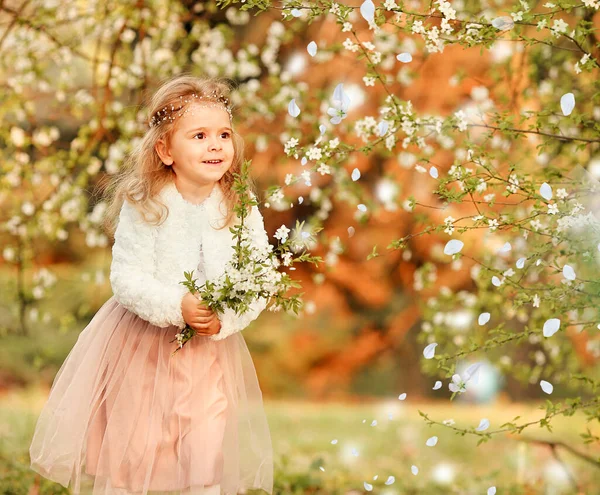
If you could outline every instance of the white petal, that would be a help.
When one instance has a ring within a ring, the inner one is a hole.
[[[544,323],[543,330],[543,335],[546,337],[550,337],[554,335],[559,329],[560,325],[560,319],[556,318],[551,318],[553,319],[549,319]]]
[[[389,124],[388,123],[387,121],[382,121],[379,123],[378,130],[378,135],[381,136],[385,135],[388,129]]]
[[[396,56],[397,60],[404,63],[408,63],[412,61],[412,56],[410,53],[404,52],[402,53],[401,53]]]
[[[489,428],[490,424],[489,420],[486,418],[482,418],[479,425],[476,429],[476,431],[483,431]]]
[[[437,390],[441,388],[442,386],[442,382],[438,380],[437,382],[436,380],[435,386],[434,384],[433,390]]]
[[[307,50],[310,56],[311,55],[313,57],[316,55],[317,51],[317,45],[315,41],[311,41],[307,46]]]
[[[523,258],[519,258],[516,263],[516,267],[519,269],[522,269],[524,266],[526,259],[525,257],[521,257]]]
[[[547,200],[551,200],[553,196],[553,194],[552,189],[550,185],[544,182],[540,188],[540,193],[543,198]]]
[[[359,170],[360,169],[355,168],[354,169],[352,172],[351,177],[353,181],[357,181],[360,178],[361,174]]]
[[[374,16],[375,6],[371,0],[365,0],[360,7],[360,12],[363,18],[369,22],[373,22]]]
[[[367,209],[366,205],[362,204],[359,204],[357,207],[360,211],[365,212],[367,211]]]
[[[303,14],[302,13],[299,9],[292,9],[291,12],[292,16],[295,17],[299,17]]]
[[[487,495],[495,495],[496,493],[496,488],[497,487],[493,486],[487,489]]]
[[[438,437],[436,436],[432,436],[426,441],[426,445],[431,447],[436,445],[438,440]]]
[[[501,281],[500,280],[497,276],[493,276],[492,279],[492,284],[497,287],[499,287],[501,285]]]
[[[301,161],[301,165],[304,166],[305,166],[307,162],[307,158],[306,157],[302,157]]]
[[[373,426],[377,426],[378,422],[377,424],[377,420],[373,420],[371,424],[372,428]]]
[[[450,391],[454,393],[459,391],[459,387],[455,384],[454,383],[450,383],[449,386]]]
[[[321,134],[325,134],[323,133],[327,130],[326,129],[325,125],[321,124],[319,127],[319,130]]]
[[[464,246],[464,244],[462,241],[455,239],[451,239],[453,240],[448,241],[444,248],[444,254],[449,255],[453,255],[460,252]]]
[[[300,110],[294,99],[292,99],[289,104],[288,107],[288,112],[292,117],[296,117],[300,114]]]
[[[496,18],[492,20],[492,25],[497,29],[501,30],[512,29],[514,26],[514,22],[511,16],[502,16]]]
[[[545,393],[550,394],[553,392],[553,385],[550,383],[544,380],[540,380],[540,385],[542,389]]]
[[[325,468],[321,466],[319,468],[323,473],[325,470]]]
[[[472,379],[476,376],[477,378],[473,381],[476,383],[478,382],[479,378],[478,372],[480,371],[480,368],[482,364],[481,362],[477,362],[473,364],[472,364],[464,371],[463,375],[464,377],[464,381],[466,382]]]
[[[364,482],[364,486],[367,491],[372,491],[373,487],[372,485],[366,482]]]
[[[490,319],[490,313],[488,312],[483,312],[485,313],[481,313],[478,318],[478,324],[481,325],[485,325]]]
[[[569,265],[567,263],[563,268],[563,276],[568,280],[575,280],[576,276],[574,269]]]
[[[390,485],[394,483],[395,481],[395,477],[393,476],[389,476],[385,483],[386,485]]]
[[[573,93],[570,92],[563,95],[560,100],[560,104],[563,115],[567,116],[570,115],[575,105],[575,101]]]
[[[429,169],[429,173],[432,178],[438,178],[438,171],[436,167],[434,166],[433,166]]]
[[[418,467],[414,465],[411,466],[411,471],[413,475],[417,475],[419,470],[418,471]]]
[[[352,237],[355,233],[355,228],[351,226],[347,229],[349,237]]]
[[[302,196],[299,196],[298,200],[298,204],[302,204],[304,199]]]
[[[434,357],[435,351],[435,347],[439,344],[435,343],[431,343],[424,349],[423,354],[426,359],[430,359]]]
[[[406,393],[403,393],[399,395],[398,399],[401,400],[405,400],[407,395]]]
[[[506,242],[499,250],[498,252],[500,253],[509,252],[512,248],[510,242]]]
[[[337,439],[333,439],[331,442],[331,444],[335,444],[334,445],[338,443],[338,440]]]

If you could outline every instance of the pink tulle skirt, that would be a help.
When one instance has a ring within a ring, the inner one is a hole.
[[[119,304],[113,296],[103,305],[83,331],[55,377],[48,400],[39,416],[30,448],[31,468],[45,477],[70,488],[74,494],[111,495],[143,494],[235,495],[250,489],[261,489],[272,494],[273,466],[271,438],[263,406],[262,396],[252,359],[241,333],[236,333],[223,340],[216,341],[197,335],[173,355],[177,327],[159,328],[142,319]]]

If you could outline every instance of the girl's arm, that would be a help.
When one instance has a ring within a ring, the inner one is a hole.
[[[182,315],[181,300],[188,291],[186,287],[180,284],[168,284],[160,281],[152,275],[156,262],[154,252],[157,228],[144,221],[141,215],[126,199],[121,209],[118,225],[115,234],[115,240],[112,250],[112,260],[110,276],[110,280],[115,299],[126,308],[148,322],[159,327],[167,327],[172,324],[182,330],[186,325]]]
[[[221,324],[221,328],[219,332],[209,337],[212,340],[220,340],[242,330],[258,317],[265,308],[268,302],[267,298],[260,298],[249,305],[249,309],[241,315],[236,314],[236,312],[229,308],[225,308],[223,312],[216,312]],[[264,227],[264,220],[257,206],[253,205],[250,213],[246,221],[250,231],[250,237],[253,245],[258,247],[263,246],[268,246],[269,242],[267,233]]]

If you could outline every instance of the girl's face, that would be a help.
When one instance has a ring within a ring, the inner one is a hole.
[[[169,144],[161,139],[156,146],[156,150],[165,165],[172,166],[179,182],[194,186],[203,186],[217,182],[227,171],[233,162],[234,150],[229,115],[225,109],[212,106],[206,106],[201,103],[191,103],[187,112],[176,120]],[[218,163],[207,163],[214,160],[222,160]]]

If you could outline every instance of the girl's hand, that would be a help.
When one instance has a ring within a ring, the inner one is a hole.
[[[183,317],[187,324],[192,328],[200,335],[213,335],[219,332],[221,327],[221,323],[216,314],[209,307],[204,304],[193,294],[188,292],[182,299],[181,309]]]

